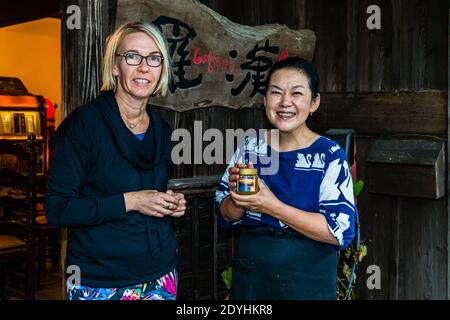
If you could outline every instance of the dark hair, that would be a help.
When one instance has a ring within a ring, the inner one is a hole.
[[[289,57],[279,61],[274,64],[270,70],[267,76],[267,91],[272,75],[277,71],[283,69],[295,69],[304,73],[308,79],[309,88],[310,88],[313,100],[317,97],[319,84],[319,77],[317,73],[316,69],[312,63],[302,58],[298,57]]]

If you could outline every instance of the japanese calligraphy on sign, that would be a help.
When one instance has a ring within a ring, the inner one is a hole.
[[[220,15],[196,0],[118,0],[117,25],[136,20],[152,22],[162,30],[167,39],[171,56],[173,76],[170,83],[169,94],[165,97],[151,99],[152,103],[182,111],[194,108],[210,106],[225,106],[235,108],[254,106],[262,103],[265,90],[267,73],[273,63],[289,56],[300,56],[312,60],[316,38],[311,30],[293,30],[278,24],[251,27],[237,24]]]

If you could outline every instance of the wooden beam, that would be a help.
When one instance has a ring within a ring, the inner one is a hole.
[[[301,29],[305,28],[306,22],[306,9],[305,11],[306,5],[306,0],[295,0],[294,2],[294,6],[296,21],[296,27],[297,29]]]
[[[450,265],[449,261],[450,257],[450,247],[449,249],[450,244],[448,242],[450,238],[450,203],[449,199],[450,189],[450,155],[449,147],[450,135],[450,100],[447,98],[447,146],[446,144],[447,152],[447,173],[446,177],[447,181],[446,180],[447,188],[447,222],[448,220],[447,227],[447,279],[444,280],[447,285],[447,300],[450,296]],[[448,92],[450,92],[450,42],[448,42],[448,59],[447,72],[448,76],[447,78]],[[447,39],[450,34],[450,9],[448,12],[449,19],[448,20],[447,35]]]
[[[347,42],[346,59],[346,92],[356,92],[356,82],[355,80],[357,72],[357,34],[354,30],[358,30],[358,11],[357,0],[347,0],[347,14],[346,37]]]
[[[106,38],[112,31],[115,25],[116,1],[100,0],[61,0],[61,5],[62,21],[61,25],[62,47],[62,113],[64,118],[81,105],[96,97],[100,93],[101,79],[101,64]],[[80,30],[69,30],[66,24],[68,17],[67,8],[72,5],[76,5],[80,8],[81,16],[81,26]]]
[[[323,93],[320,107],[311,120],[312,127],[321,132],[331,128],[346,128],[353,129],[359,134],[370,135],[393,134],[413,134],[432,135],[446,138],[447,132],[447,91],[420,91],[418,92],[370,93],[360,94],[333,94]]]

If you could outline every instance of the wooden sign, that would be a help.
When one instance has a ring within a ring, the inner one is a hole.
[[[316,38],[314,32],[307,30],[293,30],[283,25],[273,24],[253,27],[237,24],[222,16],[196,0],[118,0],[116,26],[131,21],[149,21],[159,26],[163,31],[168,41],[173,63],[173,78],[170,84],[170,93],[165,97],[152,99],[152,103],[180,111],[209,106],[223,106],[235,108],[256,106],[262,103],[266,85],[266,75],[273,63],[288,56],[298,56],[311,60],[313,56]]]

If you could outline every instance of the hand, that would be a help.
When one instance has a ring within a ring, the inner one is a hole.
[[[240,195],[235,192],[230,191],[231,199],[237,206],[245,208],[255,212],[259,212],[271,215],[275,214],[283,204],[270,190],[265,184],[262,179],[258,179],[258,186],[259,190],[256,194],[252,195]]]
[[[228,171],[229,175],[228,180],[228,187],[231,193],[232,190],[235,195],[235,191],[237,186],[237,182],[239,178],[239,170],[240,168],[244,168],[246,167],[244,163],[235,163],[235,165],[234,166],[229,168]],[[231,197],[231,201],[232,200],[234,205],[239,208],[242,209],[246,209],[235,202],[233,197]],[[250,162],[248,164],[248,168],[254,168],[253,164],[254,163]]]
[[[168,195],[176,197],[178,200],[178,206],[174,208],[170,207],[169,209],[173,211],[172,212],[171,216],[177,218],[182,216],[185,214],[186,206],[186,201],[183,193],[176,193],[171,190],[167,190],[166,193]]]
[[[235,190],[235,189],[237,185],[237,181],[239,177],[239,169],[241,168],[245,168],[245,164],[243,163],[235,163],[234,166],[229,168],[228,171],[229,175],[228,180],[228,186],[229,190]],[[249,168],[253,168],[253,164],[251,162],[249,165]]]
[[[143,214],[156,217],[173,216],[177,217],[183,215],[184,213],[186,201],[184,199],[184,195],[172,192],[166,193],[153,190],[143,190],[141,191],[125,193],[124,196],[126,208],[126,212],[134,210],[141,212]]]

